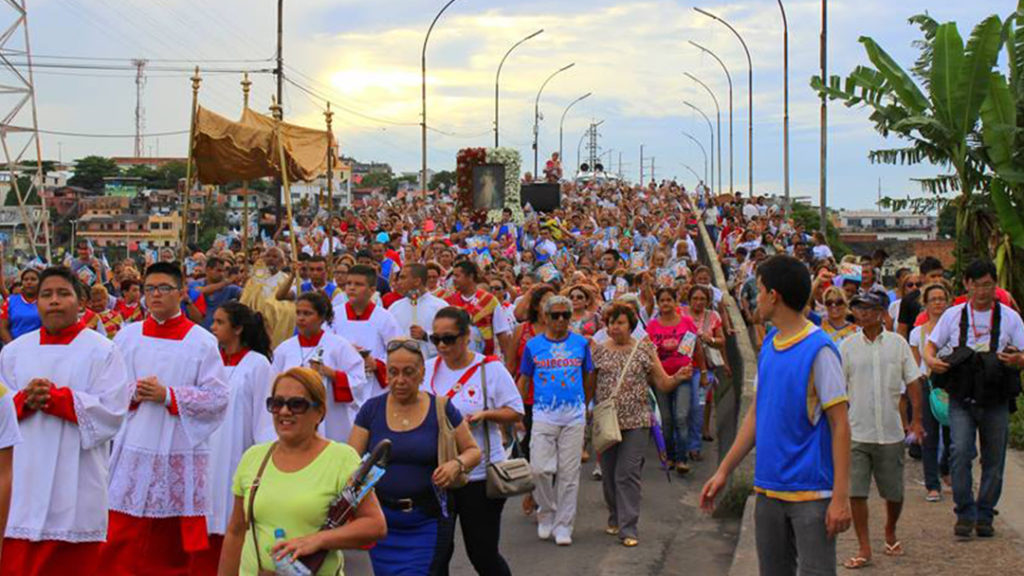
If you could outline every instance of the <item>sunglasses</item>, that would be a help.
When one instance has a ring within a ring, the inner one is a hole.
[[[398,338],[387,342],[386,349],[387,355],[402,349],[423,356],[423,352],[418,341],[406,338]]]
[[[840,300],[829,300],[825,302],[826,307],[841,307],[846,305],[846,303]]]
[[[565,312],[552,312],[547,315],[553,320],[569,320],[572,316],[572,312],[567,311]]]
[[[288,397],[275,396],[266,398],[266,407],[268,411],[273,414],[278,414],[286,405],[292,414],[300,415],[308,412],[310,408],[315,408],[320,406],[320,402],[312,401],[303,397]]]
[[[429,337],[430,342],[437,346],[443,344],[446,346],[453,346],[457,340],[465,334],[463,333],[459,333],[457,334],[431,334]]]

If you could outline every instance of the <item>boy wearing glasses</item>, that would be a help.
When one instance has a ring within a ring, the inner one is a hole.
[[[143,289],[150,315],[143,321],[125,326],[114,340],[125,358],[132,395],[128,416],[115,441],[110,463],[109,501],[110,518],[107,542],[100,551],[100,564],[109,574],[126,576],[150,571],[187,572],[191,553],[208,547],[205,519],[210,503],[207,491],[210,462],[207,438],[222,423],[228,403],[228,389],[216,338],[184,316],[180,308],[184,278],[178,265],[164,262],[151,265],[144,274]]]

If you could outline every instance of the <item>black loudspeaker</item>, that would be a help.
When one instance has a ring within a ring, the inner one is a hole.
[[[594,168],[595,172],[599,173],[604,172],[604,168],[602,164],[600,163],[596,163]]]
[[[550,212],[560,207],[560,186],[556,183],[536,183],[522,186],[520,193],[522,205],[530,204],[535,212]]]
[[[586,163],[582,163],[580,167],[580,171],[585,173],[590,171],[590,165]]]

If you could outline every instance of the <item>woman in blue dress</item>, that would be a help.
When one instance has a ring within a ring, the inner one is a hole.
[[[399,338],[387,345],[387,393],[366,401],[357,415],[349,442],[361,455],[382,440],[390,439],[392,446],[387,472],[375,489],[387,520],[388,534],[369,552],[376,576],[432,576],[446,570],[447,551],[454,533],[454,524],[449,513],[447,489],[461,472],[468,472],[480,462],[481,454],[466,423],[450,402],[445,405],[445,415],[455,431],[458,456],[446,462],[438,463],[439,425],[435,397],[419,389],[424,377],[425,360],[418,342]]]

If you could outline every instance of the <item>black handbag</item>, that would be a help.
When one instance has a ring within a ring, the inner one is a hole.
[[[1016,407],[1015,398],[1021,394],[1020,370],[1005,365],[997,355],[1001,324],[1001,306],[998,302],[994,304],[988,351],[978,352],[966,345],[969,327],[968,302],[961,311],[959,343],[951,354],[940,359],[950,365],[950,369],[944,374],[933,375],[936,386],[947,391],[951,397],[959,401],[984,407],[1008,403],[1013,412]]]

